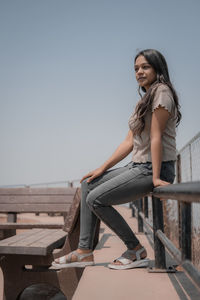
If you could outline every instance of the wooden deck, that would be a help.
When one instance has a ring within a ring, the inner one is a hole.
[[[107,264],[120,255],[125,250],[125,246],[113,232],[103,224],[101,224],[101,228],[100,241],[94,253],[96,265],[85,269],[72,300],[123,300],[151,300],[155,299],[170,300],[186,299],[199,300],[200,298],[195,287],[187,278],[183,272],[178,272],[174,274],[156,274],[148,273],[146,269],[137,269],[117,271],[108,269]],[[117,208],[130,225],[135,231],[137,234],[137,226],[136,219],[131,217],[131,210],[123,206]],[[154,253],[145,234],[139,234],[137,235],[141,242],[146,248],[148,252],[148,257],[153,261],[154,257]],[[1,270],[0,271],[0,300],[3,300],[3,280]],[[47,217],[52,223],[54,218],[58,221],[62,222],[62,217],[50,217],[46,216],[41,216],[42,221],[46,222]]]

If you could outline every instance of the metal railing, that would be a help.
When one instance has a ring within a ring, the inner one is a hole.
[[[179,152],[178,156],[177,173],[178,174],[177,178],[177,182],[188,182],[200,180],[200,132],[194,136]],[[192,235],[192,245],[191,258],[194,265],[200,270],[200,254],[199,250],[200,242],[200,203],[191,203],[191,213],[192,223],[191,227]],[[169,205],[169,212],[168,216],[170,216],[168,222],[169,232],[171,232],[173,227],[177,229],[172,233],[168,234],[170,238],[177,241],[177,245],[180,244],[179,239],[179,205],[173,201],[168,201]],[[170,215],[172,211],[174,211],[173,220],[173,225],[170,219],[172,219]]]
[[[182,183],[155,188],[151,194],[152,200],[153,224],[148,220],[148,199],[146,197],[131,204],[132,210],[133,217],[137,211],[138,223],[138,231],[143,232],[145,226],[149,227],[153,230],[154,242],[155,264],[155,270],[159,270],[171,271],[166,269],[166,263],[165,248],[167,248],[169,252],[179,264],[181,264],[184,269],[187,273],[197,285],[200,289],[200,273],[191,262],[192,244],[192,240],[191,236],[192,232],[191,227],[191,203],[200,203],[200,181],[196,182]],[[164,233],[163,205],[163,201],[161,201],[167,199],[175,199],[172,201],[178,201],[180,205],[180,250],[176,248],[176,247],[168,237]]]
[[[178,153],[177,157],[176,170],[176,174],[175,183],[190,183],[193,181],[200,181],[200,131],[196,136],[191,139]],[[182,212],[181,205],[182,201],[174,200],[177,198],[168,196],[168,200],[167,198],[162,204],[163,208],[164,230],[165,234],[170,241],[174,244],[176,248],[181,249],[181,216]],[[200,203],[192,202],[190,206],[190,215],[186,217],[191,219],[191,260],[195,267],[200,271],[200,254],[199,250],[200,244]],[[146,218],[146,222],[153,227],[153,212],[152,201],[151,197],[145,197],[144,206],[148,207],[148,218]],[[186,202],[187,196],[184,198]]]
[[[200,132],[194,136],[178,153],[180,164],[179,175],[180,179],[178,179],[182,182],[186,182],[200,180]]]
[[[25,184],[7,185],[0,185],[0,188],[12,188],[35,187],[80,187],[80,179],[75,179],[73,180],[61,181],[47,182],[37,183],[29,184]]]

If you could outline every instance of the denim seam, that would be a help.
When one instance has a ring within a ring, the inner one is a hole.
[[[94,199],[101,199],[99,198],[105,195],[105,194],[114,190],[124,185],[125,184],[129,183],[132,179],[129,180],[124,183],[120,184],[117,186],[111,189],[110,189],[107,191],[103,193],[99,196]],[[140,177],[141,173],[137,175],[133,178],[136,179],[139,175]],[[144,175],[145,177],[148,176],[152,176],[150,175]]]
[[[99,213],[99,214],[95,211],[99,209],[98,208],[92,207],[93,212],[95,213],[98,218],[99,218],[100,215],[101,220],[113,231],[117,234],[124,243],[126,246],[126,243],[123,239],[123,237],[120,233],[120,236],[118,232],[118,235],[114,226],[113,228],[112,225],[107,223],[107,220],[104,219],[103,215]],[[139,241],[135,235],[136,240],[138,240],[138,243],[134,246],[136,247],[138,245]],[[134,241],[131,243],[135,244]]]

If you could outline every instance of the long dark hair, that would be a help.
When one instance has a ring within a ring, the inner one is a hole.
[[[158,87],[162,84],[167,85],[171,90],[177,111],[176,126],[180,123],[181,117],[180,107],[178,97],[176,92],[170,80],[167,63],[163,55],[158,51],[154,49],[147,49],[139,52],[135,57],[134,62],[136,62],[136,59],[140,56],[144,56],[148,63],[152,66],[155,71],[157,75],[157,79],[150,87],[146,93],[145,87],[142,87],[143,92],[145,92],[145,94],[143,97],[139,91],[141,99],[136,107],[135,112],[138,121],[134,122],[132,127],[133,135],[140,135],[144,129],[145,125],[145,117],[151,106],[153,98]]]

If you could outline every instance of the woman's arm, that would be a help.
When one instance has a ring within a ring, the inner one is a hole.
[[[80,182],[82,182],[84,179],[89,177],[90,178],[86,181],[89,182],[90,182],[95,178],[99,176],[105,172],[108,169],[112,167],[117,164],[117,163],[123,159],[132,151],[133,147],[133,135],[131,130],[130,129],[125,139],[124,140],[117,148],[110,158],[101,166],[97,169],[95,170],[90,172],[84,176],[83,177]]]
[[[157,107],[159,108],[155,109],[152,115],[151,130],[151,156],[152,160],[153,180],[154,187],[164,185],[170,184],[169,183],[160,179],[160,174],[162,159],[162,135],[164,130],[166,126],[167,121],[169,118],[170,114],[167,110],[162,107]]]

